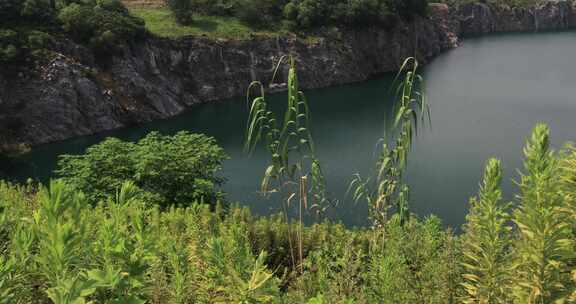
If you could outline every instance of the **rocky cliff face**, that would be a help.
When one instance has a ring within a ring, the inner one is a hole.
[[[576,9],[573,2],[563,1],[547,1],[531,9],[521,8],[499,7],[491,7],[488,5],[480,2],[463,5],[456,13],[457,17],[460,21],[460,29],[461,33],[470,34],[475,34],[495,32],[526,32],[569,29],[576,26]]]
[[[417,18],[411,22],[399,22],[391,29],[374,28],[356,32],[350,31],[337,32],[312,41],[304,41],[293,37],[273,38],[255,37],[249,40],[212,40],[204,38],[186,38],[175,40],[152,38],[126,48],[122,54],[97,64],[92,53],[80,46],[65,41],[54,47],[61,54],[37,71],[19,72],[0,70],[0,135],[10,142],[23,142],[33,145],[99,132],[177,115],[194,104],[243,95],[251,80],[270,81],[275,65],[282,56],[290,54],[296,58],[300,80],[303,88],[316,88],[364,80],[380,73],[396,70],[406,57],[413,56],[426,63],[443,51],[458,46],[458,36],[464,33],[483,33],[499,31],[526,31],[569,28],[576,25],[574,7],[566,2],[549,2],[533,10],[492,9],[483,3],[469,4],[456,11],[441,4],[432,5],[432,14],[427,18]],[[281,83],[275,89],[283,88]]]

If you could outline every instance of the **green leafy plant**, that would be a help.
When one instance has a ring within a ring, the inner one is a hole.
[[[74,39],[82,43],[87,43],[96,50],[100,52],[108,52],[112,50],[118,50],[118,47],[143,36],[145,32],[144,21],[136,17],[130,15],[127,9],[117,0],[112,0],[108,1],[71,3],[59,11],[58,15],[58,19],[62,24],[62,28]]]
[[[90,147],[86,154],[76,156],[70,155],[62,156],[59,161],[58,175],[88,195],[88,200],[94,203],[114,195],[115,191],[126,181],[132,181],[138,187],[145,191],[141,194],[148,197],[147,201],[166,207],[171,204],[188,205],[196,201],[201,201],[214,204],[218,201],[223,199],[223,194],[218,188],[225,180],[217,175],[222,163],[227,157],[223,150],[216,144],[214,139],[203,135],[180,132],[173,136],[163,136],[158,133],[154,132],[148,135],[137,143],[124,142],[117,139],[108,139],[97,145]]]
[[[252,100],[249,115],[246,132],[245,149],[249,153],[253,151],[259,142],[264,142],[264,146],[271,156],[271,161],[265,172],[260,189],[263,194],[280,193],[282,204],[287,223],[290,223],[290,211],[293,199],[298,201],[299,230],[298,235],[298,251],[300,267],[303,261],[302,246],[302,236],[303,214],[309,207],[314,209],[318,212],[325,210],[330,202],[326,194],[325,181],[319,160],[315,157],[315,149],[310,127],[310,113],[305,96],[299,88],[294,59],[290,57],[287,85],[288,89],[287,98],[287,107],[282,120],[277,119],[274,113],[268,109],[264,87],[261,82],[253,82],[248,89],[248,99],[251,88],[260,88],[260,95]],[[294,268],[297,265],[293,256],[292,260]],[[284,62],[281,58],[276,69]],[[291,248],[295,247],[290,239]],[[310,205],[308,199],[309,195],[311,198]]]
[[[508,224],[510,217],[508,211],[510,204],[502,203],[502,194],[500,188],[502,176],[501,162],[495,159],[490,159],[487,163],[478,197],[470,200],[470,209],[465,227],[465,233],[462,238],[463,266],[465,270],[463,286],[466,292],[463,302],[468,303],[510,303],[511,271],[510,262],[512,258],[510,253],[511,245],[511,228]]]
[[[562,209],[564,198],[559,188],[560,184],[557,175],[558,161],[549,147],[549,128],[543,124],[539,124],[535,128],[524,149],[524,171],[519,182],[520,190],[519,199],[521,203],[518,209],[514,213],[514,221],[519,231],[519,239],[516,243],[514,250],[517,256],[515,260],[514,270],[516,274],[514,293],[517,301],[528,303],[549,303],[565,296],[571,289],[568,277],[569,271],[567,263],[574,257],[573,244],[574,240],[570,238],[571,234],[571,226]]]
[[[413,58],[408,58],[401,67],[398,77],[405,71],[403,78],[398,85],[396,93],[397,99],[394,107],[394,116],[391,126],[387,128],[385,135],[380,141],[381,145],[374,176],[367,178],[362,178],[358,173],[350,184],[348,191],[352,193],[353,200],[357,202],[363,199],[367,202],[374,227],[383,228],[388,220],[389,209],[394,206],[400,216],[400,223],[406,222],[409,216],[408,205],[409,188],[403,181],[403,173],[406,167],[414,136],[417,132],[419,121],[425,122],[426,114],[429,118],[429,111],[425,97],[421,90],[423,79],[417,72],[418,66],[417,61]]]
[[[193,18],[192,14],[193,12],[193,5],[191,0],[168,0],[167,2],[172,14],[177,22],[184,25],[192,24]]]

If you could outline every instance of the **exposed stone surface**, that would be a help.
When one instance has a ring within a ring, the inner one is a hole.
[[[110,58],[108,62],[97,64],[93,54],[89,50],[68,41],[62,41],[54,48],[62,54],[36,72],[14,73],[0,69],[0,125],[1,135],[13,142],[23,142],[34,145],[113,129],[177,115],[192,105],[242,95],[252,79],[268,83],[278,60],[285,55],[291,54],[296,58],[301,85],[305,88],[323,87],[365,80],[378,74],[398,69],[406,57],[415,56],[422,63],[428,62],[444,50],[457,47],[461,34],[515,31],[558,30],[576,26],[575,10],[570,2],[546,2],[533,10],[525,10],[501,8],[493,9],[482,3],[467,4],[456,12],[443,4],[432,4],[432,14],[427,18],[417,18],[410,22],[397,22],[392,29],[373,28],[362,31],[340,31],[312,41],[304,41],[294,37],[272,38],[255,37],[249,40],[214,40],[198,37],[189,37],[176,40],[153,38],[126,48],[123,54]],[[273,88],[283,89],[281,78]]]
[[[576,26],[576,11],[573,3],[565,1],[547,1],[532,9],[502,7],[492,8],[488,5],[480,2],[467,4],[462,6],[456,14],[460,16],[461,24],[461,32],[466,33],[514,32],[522,32],[565,29]]]

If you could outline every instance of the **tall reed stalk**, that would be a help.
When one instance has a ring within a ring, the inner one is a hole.
[[[408,161],[408,156],[420,122],[424,123],[426,118],[430,119],[429,108],[426,102],[425,96],[422,92],[423,79],[418,73],[418,63],[415,58],[409,58],[404,61],[394,82],[397,86],[395,93],[394,115],[392,122],[387,122],[384,135],[379,141],[380,147],[374,173],[372,177],[364,178],[357,173],[349,187],[353,200],[357,202],[364,199],[369,207],[370,217],[376,230],[383,229],[388,220],[389,209],[395,206],[401,224],[405,223],[409,216],[408,202],[409,188],[403,181],[404,172]]]
[[[275,70],[273,81],[280,67],[284,64],[288,64],[287,95],[287,106],[282,119],[277,119],[276,115],[269,108],[264,86],[261,82],[255,81],[249,85],[247,98],[250,103],[250,108],[245,139],[245,151],[249,153],[253,152],[258,143],[262,142],[271,157],[270,163],[265,171],[261,186],[261,193],[265,195],[279,193],[281,198],[283,212],[287,223],[291,223],[291,203],[294,199],[298,199],[298,258],[301,272],[303,263],[302,232],[304,214],[309,208],[321,213],[329,202],[326,195],[325,181],[320,164],[315,155],[315,149],[310,127],[310,113],[307,101],[303,92],[299,88],[294,59],[290,57],[283,57],[279,62]],[[290,247],[292,266],[296,269],[297,264],[294,255],[294,244],[291,234],[292,229],[288,229],[288,236]],[[255,88],[259,88],[259,95],[250,101],[250,91]],[[312,205],[308,206],[308,196],[312,197]]]
[[[246,133],[245,149],[249,154],[254,150],[259,142],[263,141],[271,157],[271,162],[265,172],[261,186],[262,194],[281,193],[283,209],[287,222],[291,222],[289,214],[291,201],[297,196],[299,201],[298,218],[298,258],[301,265],[303,260],[302,239],[303,212],[307,210],[308,195],[312,193],[314,202],[311,207],[322,211],[330,201],[326,198],[324,177],[318,160],[315,156],[314,144],[310,130],[310,114],[307,101],[303,93],[299,91],[294,60],[290,56],[280,60],[274,75],[285,59],[289,59],[287,108],[285,112],[283,121],[279,124],[273,112],[269,110],[263,84],[256,81],[249,86],[247,98],[250,102],[250,91],[255,88],[259,88],[260,95],[252,99]],[[422,91],[423,79],[417,72],[418,64],[415,58],[409,58],[404,61],[394,83],[397,87],[395,93],[394,117],[380,141],[381,145],[374,176],[366,179],[357,174],[350,184],[354,201],[367,200],[370,212],[370,217],[375,228],[383,228],[388,220],[389,209],[395,205],[400,223],[404,224],[409,218],[408,200],[409,196],[409,187],[403,183],[403,176],[414,137],[417,132],[420,120],[423,124],[429,115],[429,109]],[[291,236],[288,235],[293,266],[296,267]]]

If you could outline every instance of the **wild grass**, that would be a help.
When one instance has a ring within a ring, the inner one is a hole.
[[[263,36],[273,36],[279,33],[275,31],[259,30],[246,25],[236,18],[232,17],[218,16],[194,15],[192,24],[188,26],[177,24],[169,9],[165,8],[130,8],[130,12],[134,15],[143,19],[146,23],[146,28],[153,34],[162,37],[176,38],[187,36],[206,36],[212,38],[246,39],[254,35]]]
[[[286,220],[290,225],[293,205],[297,206],[298,218],[298,266],[303,272],[302,232],[304,211],[314,210],[319,214],[325,210],[330,202],[326,195],[325,179],[319,161],[315,155],[315,147],[310,127],[310,112],[305,95],[299,88],[294,59],[290,57],[284,57],[279,62],[274,74],[279,70],[280,66],[284,64],[288,65],[287,93],[287,103],[283,118],[279,119],[268,107],[264,85],[257,81],[250,84],[248,91],[247,98],[250,104],[250,108],[245,139],[245,151],[251,153],[261,141],[272,158],[265,171],[261,186],[261,194],[266,195],[276,193],[280,194],[280,199]],[[258,96],[250,102],[250,94],[252,89],[258,89]],[[289,237],[290,247],[295,249],[295,245]],[[292,256],[293,267],[296,268],[296,259]]]
[[[374,171],[371,177],[363,178],[358,173],[350,184],[349,190],[352,194],[354,201],[365,200],[369,207],[370,216],[375,228],[384,227],[388,219],[390,209],[395,207],[400,224],[405,223],[410,215],[408,206],[409,188],[403,181],[403,176],[412,146],[414,138],[417,134],[419,125],[426,123],[426,118],[430,119],[430,114],[423,89],[423,79],[418,73],[418,61],[414,58],[408,58],[402,65],[396,78],[397,86],[395,93],[395,100],[392,122],[387,122],[384,135],[379,141],[378,157]]]

